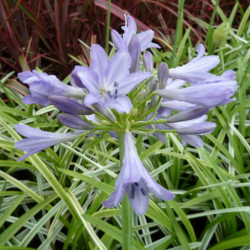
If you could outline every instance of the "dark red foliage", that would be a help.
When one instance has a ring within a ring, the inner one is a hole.
[[[0,61],[1,65],[0,74],[3,75],[12,70],[19,72],[25,69],[32,69],[37,66],[60,77],[66,77],[77,63],[68,55],[70,54],[78,58],[86,64],[89,64],[89,55],[87,49],[79,43],[78,38],[90,45],[96,42],[104,46],[105,44],[106,24],[107,10],[106,12],[107,1],[103,0],[51,0],[0,0]],[[138,20],[138,28],[143,30],[149,27],[155,31],[156,36],[161,37],[161,33],[170,37],[170,42],[174,35],[178,13],[177,8],[178,4],[178,0],[139,0],[133,1],[117,0],[113,0],[112,4],[111,27],[121,31],[120,26],[124,23],[123,18],[123,14],[127,12]],[[213,6],[210,0],[185,0],[184,23],[184,28],[191,27],[192,31],[192,38],[194,42],[198,40],[203,40],[207,32],[194,21],[188,17],[193,16],[209,23],[211,15],[213,10]],[[220,0],[220,6],[228,17],[229,16],[236,1]],[[241,18],[242,13],[239,11],[233,25],[237,27]],[[248,5],[248,0],[241,1],[241,8],[246,9]],[[218,25],[221,21],[217,15],[214,22]]]

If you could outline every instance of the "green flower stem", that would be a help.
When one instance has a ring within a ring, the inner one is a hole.
[[[132,248],[132,209],[130,205],[128,197],[127,198],[127,194],[122,203],[122,249],[127,250],[131,250]],[[120,163],[122,167],[122,162],[124,154],[124,140],[125,132],[123,131],[118,133],[119,142],[120,158]]]
[[[109,43],[109,38],[110,22],[110,12],[111,4],[111,0],[108,0],[107,16],[107,20],[106,31],[106,38],[105,49],[106,53],[108,53]]]
[[[157,101],[157,103],[149,110],[141,116],[140,115],[139,120],[142,120],[146,118],[149,114],[153,112],[153,117],[152,115],[151,120],[153,120],[156,114],[158,109],[161,102],[161,96]]]
[[[151,120],[147,121],[143,121],[135,122],[135,123],[131,125],[131,128],[144,126],[156,124],[162,124],[166,123],[166,120],[164,119],[160,119],[158,120],[153,121]]]
[[[134,133],[140,134],[147,133],[151,134],[156,132],[165,133],[178,133],[174,130],[169,130],[153,129],[141,129],[137,130],[133,130]]]
[[[131,250],[132,248],[132,210],[131,206],[129,202],[128,196],[126,195],[122,203],[122,249],[127,250]]]
[[[149,95],[141,102],[140,103],[137,108],[141,107],[143,105],[155,95],[156,95],[156,91],[154,91]]]

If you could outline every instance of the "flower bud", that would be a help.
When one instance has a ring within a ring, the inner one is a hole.
[[[131,39],[129,45],[128,50],[131,56],[132,61],[130,71],[131,73],[136,72],[139,70],[140,66],[140,54],[141,50],[140,43],[138,39],[136,34],[134,34]]]
[[[149,78],[149,79],[146,84],[146,88],[147,94],[151,94],[151,93],[153,90],[155,84],[156,84],[154,79],[153,78]]]
[[[92,105],[94,106],[94,108],[100,113],[104,116],[106,117],[113,122],[117,121],[116,120],[115,116],[114,115],[110,109],[108,108],[106,108],[97,103],[96,103]]]
[[[166,88],[169,72],[168,65],[164,62],[160,64],[158,71],[158,75],[159,89],[165,89],[165,86]]]
[[[94,110],[88,107],[83,104],[81,104],[75,100],[67,98],[68,97],[58,96],[50,96],[49,99],[53,105],[63,112],[71,114],[80,115],[89,115],[94,113]]]
[[[146,51],[143,56],[143,63],[146,70],[147,71],[153,73],[154,68],[153,67],[153,58],[150,52]]]
[[[188,120],[194,119],[202,116],[208,112],[210,108],[198,106],[194,106],[194,107],[189,108],[174,115],[167,119],[167,122],[178,122]]]
[[[95,127],[93,125],[87,122],[80,117],[72,114],[62,113],[64,114],[60,114],[57,116],[58,120],[66,126],[74,129],[83,130],[91,130]]]
[[[228,34],[230,30],[230,25],[226,22],[224,22],[218,26],[213,33],[213,43],[218,46],[224,42],[227,38]]]
[[[147,95],[146,90],[141,90],[137,95],[135,99],[136,99],[136,102],[142,102],[140,101],[144,100]]]

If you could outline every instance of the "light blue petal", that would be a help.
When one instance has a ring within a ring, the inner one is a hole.
[[[74,75],[78,77],[78,78],[82,83],[88,90],[88,91],[92,93],[96,93],[99,92],[99,86],[100,88],[98,81],[98,77],[96,73],[90,69],[84,66],[81,66],[81,68],[78,68],[77,71],[75,71]]]
[[[25,71],[23,72],[18,73],[18,76],[19,80],[23,82],[24,83],[29,84],[34,81],[38,80],[36,76],[34,75],[35,74],[29,71]]]
[[[122,201],[126,193],[126,190],[123,185],[120,181],[121,176],[118,176],[116,182],[115,187],[115,191],[110,195],[109,199],[103,202],[103,205],[109,208],[116,206]]]
[[[138,34],[137,35],[141,45],[141,51],[143,51],[151,47],[161,48],[160,47],[160,46],[156,44],[151,43],[151,42],[154,37],[154,31],[150,29],[148,30],[147,30]]]
[[[127,94],[139,84],[143,82],[146,79],[152,76],[152,74],[148,72],[134,72],[136,73],[132,73],[126,78],[121,81],[119,87],[119,93],[124,95]]]
[[[95,103],[99,103],[101,100],[103,103],[103,97],[101,95],[97,94],[95,94],[89,93],[84,100],[84,104],[87,106],[89,106]]]
[[[112,30],[111,33],[111,35],[112,41],[114,45],[118,51],[123,51],[127,52],[128,51],[128,47],[125,42],[121,36],[116,30]]]
[[[145,181],[140,181],[139,183],[135,183],[128,185],[126,189],[130,203],[133,209],[137,215],[141,215],[146,213],[148,207],[149,201],[149,191],[147,187],[144,182]]]
[[[111,59],[108,64],[108,67],[106,72],[105,83],[108,87],[109,86],[113,88],[115,80],[119,85],[122,79],[127,78],[129,74],[129,70],[131,66],[131,58],[129,53],[127,52],[117,52]]]
[[[187,135],[179,134],[180,138],[181,136],[182,141],[182,145],[185,146],[186,144],[187,143],[192,146],[194,147],[198,147],[203,148],[203,142],[201,138],[197,135]]]
[[[131,39],[134,34],[136,34],[137,30],[136,22],[134,20],[131,16],[125,15],[125,26],[122,27],[122,28],[124,31],[123,38],[127,46],[128,46]]]
[[[119,96],[115,99],[111,99],[105,102],[105,103],[108,108],[115,109],[117,112],[122,113],[129,113],[132,107],[132,105],[130,99],[126,96]]]
[[[99,83],[103,82],[106,69],[107,69],[108,63],[108,56],[105,51],[100,45],[96,44],[94,44],[91,48],[90,52],[91,58],[91,62],[90,69],[97,74]]]

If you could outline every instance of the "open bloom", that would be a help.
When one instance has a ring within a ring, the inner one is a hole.
[[[136,23],[132,17],[128,15],[125,15],[125,24],[122,28],[124,31],[122,38],[120,35],[117,31],[113,30],[111,32],[111,37],[114,44],[117,50],[123,50],[127,51],[131,40],[134,34],[135,35],[136,35],[140,43],[141,52],[142,51],[152,47],[159,48],[161,47],[157,44],[151,42],[154,36],[154,31],[150,29],[147,30],[138,34],[137,33],[137,27]]]
[[[130,132],[126,132],[124,142],[124,154],[123,165],[120,173],[116,180],[115,187],[115,191],[111,195],[109,199],[103,202],[103,205],[107,207],[113,207],[119,204],[123,199],[126,193],[133,209],[136,213],[138,215],[144,214],[146,212],[149,202],[149,190],[151,190],[154,195],[163,200],[171,200],[174,198],[174,194],[164,188],[155,181],[150,175],[143,165],[137,153],[134,141]]]
[[[56,76],[52,75],[48,75],[47,73],[42,73],[34,70],[31,72],[29,71],[25,71],[18,74],[18,78],[24,83],[29,85],[29,89],[32,95],[25,96],[22,101],[26,104],[30,104],[34,103],[41,104],[45,106],[50,104],[49,96],[55,95],[58,96],[62,96],[80,98],[84,97],[86,95],[83,89],[69,86],[59,80]]]
[[[128,113],[132,107],[131,101],[126,95],[140,83],[152,75],[148,72],[140,72],[130,73],[131,62],[131,58],[129,52],[118,52],[109,60],[107,55],[103,48],[96,44],[92,46],[90,53],[91,55],[91,64],[89,68],[83,66],[77,68],[76,72],[73,71],[75,78],[77,74],[77,76],[81,81],[88,91],[88,93],[83,103],[88,106],[96,103],[108,108],[116,109],[120,113],[124,112]]]
[[[57,144],[75,139],[79,136],[79,133],[57,133],[47,132],[37,129],[31,127],[23,124],[17,124],[19,125],[15,125],[15,130],[19,133],[27,138],[19,141],[15,143],[15,147],[20,150],[27,151],[27,154],[23,155],[19,160],[20,161],[24,160],[26,158],[31,155],[39,152],[49,147]],[[83,133],[83,131],[80,132]]]

